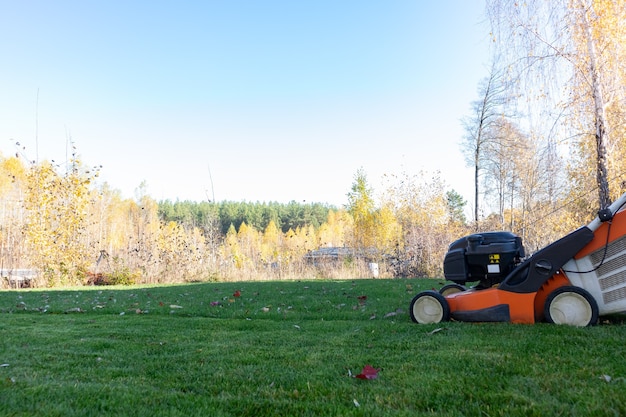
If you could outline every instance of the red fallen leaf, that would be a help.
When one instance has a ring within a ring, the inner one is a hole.
[[[360,374],[359,374],[354,377],[361,379],[368,379],[368,380],[377,378],[378,376],[378,372],[381,370],[379,369],[374,368],[370,365],[366,365],[363,369]]]
[[[360,295],[362,296],[358,296],[357,298],[360,305],[364,305],[366,303],[367,297],[366,295]]]
[[[241,293],[239,290],[237,290],[233,293],[233,297],[240,297]]]

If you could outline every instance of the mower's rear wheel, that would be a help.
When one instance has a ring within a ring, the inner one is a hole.
[[[445,285],[439,289],[439,293],[445,297],[445,296],[456,293],[466,291],[466,287],[460,284],[454,283],[449,284]]]
[[[582,327],[597,324],[599,313],[597,303],[591,294],[582,288],[573,286],[563,286],[555,290],[548,295],[545,304],[544,312],[547,323],[562,324]]]
[[[428,290],[417,294],[410,303],[410,314],[412,321],[420,324],[437,323],[444,321],[448,321],[450,316],[450,309],[448,303],[443,295],[436,291]]]

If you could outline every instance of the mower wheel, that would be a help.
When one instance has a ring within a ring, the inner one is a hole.
[[[591,294],[582,288],[574,286],[564,286],[558,288],[549,294],[546,300],[544,310],[545,318],[548,323],[563,324],[582,327],[597,324],[599,312],[597,303]]]
[[[436,291],[432,290],[429,290],[418,293],[413,299],[410,304],[410,316],[413,322],[422,324],[437,323],[444,321],[448,321],[450,316],[450,309],[447,301],[443,295]]]
[[[454,283],[449,284],[445,285],[439,289],[439,293],[445,297],[445,296],[456,293],[466,291],[467,289],[466,287],[460,284]]]

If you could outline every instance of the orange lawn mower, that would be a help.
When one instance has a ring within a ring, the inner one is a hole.
[[[626,193],[605,209],[600,210],[594,220],[538,251],[526,259],[521,238],[510,232],[489,232],[470,235],[452,242],[444,259],[444,277],[451,282],[438,290],[421,291],[410,302],[410,318],[417,323],[438,323],[444,321],[534,323],[544,321],[550,323],[578,326],[596,325],[600,316],[626,312],[626,210],[621,210],[626,204]],[[469,290],[465,286],[467,282],[479,282]]]

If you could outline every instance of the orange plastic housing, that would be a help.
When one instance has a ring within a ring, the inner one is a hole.
[[[516,293],[500,290],[497,288],[489,288],[481,290],[472,290],[451,294],[446,297],[450,307],[451,316],[454,317],[454,312],[479,312],[494,307],[509,304],[509,320],[513,323],[535,323],[534,299],[536,293]]]
[[[534,305],[535,313],[535,321],[539,321],[543,320],[544,316],[544,312],[545,304],[547,298],[549,294],[558,288],[564,286],[571,285],[571,283],[567,277],[562,271],[558,271],[557,273],[547,280],[536,294],[535,299]]]
[[[530,293],[517,293],[501,290],[496,287],[487,289],[477,290],[469,290],[464,292],[454,293],[446,296],[450,309],[451,316],[454,317],[455,312],[462,312],[467,315],[473,312],[477,314],[488,309],[499,306],[508,305],[509,317],[507,321],[514,323],[532,324],[543,319],[545,302],[549,294],[556,289],[565,285],[570,285],[570,282],[562,272],[558,272],[544,283],[539,291]]]

